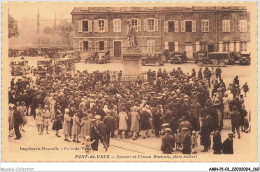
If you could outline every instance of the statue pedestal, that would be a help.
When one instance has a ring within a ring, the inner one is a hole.
[[[141,78],[142,78],[142,72],[141,55],[142,53],[140,52],[142,51],[137,48],[131,47],[128,48],[127,47],[123,55],[123,68],[122,75],[123,73],[122,80],[123,81],[135,81]]]

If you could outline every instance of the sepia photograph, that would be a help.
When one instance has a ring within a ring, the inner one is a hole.
[[[258,162],[258,35],[257,2],[209,2],[177,3],[155,2],[131,2],[119,3],[107,2],[31,2],[2,2],[2,34],[1,123],[1,161],[6,162]]]

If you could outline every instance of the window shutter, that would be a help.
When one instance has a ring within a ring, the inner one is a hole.
[[[219,52],[222,52],[223,50],[223,45],[222,41],[219,41]]]
[[[185,21],[181,21],[181,32],[185,32]]]
[[[82,52],[83,52],[83,41],[79,41],[79,51]]]
[[[91,52],[92,52],[92,41],[88,41],[88,51]]]
[[[137,31],[141,31],[141,19],[137,19]]]
[[[104,41],[104,50],[107,51],[107,41]]]
[[[169,47],[168,42],[165,42],[165,50],[169,50]]]
[[[248,28],[247,20],[243,21],[246,22],[244,24],[245,30],[243,31],[247,32]]]
[[[178,42],[174,42],[174,47],[176,53],[178,50]]]
[[[230,51],[233,52],[234,50],[234,42],[230,42]]]
[[[95,41],[95,51],[97,52],[99,49],[98,45],[98,41]]]
[[[98,20],[94,20],[94,32],[98,32],[99,28],[98,30]]]
[[[239,43],[241,42],[237,41],[236,42],[236,52],[239,52],[240,50],[240,44]]]
[[[121,19],[118,19],[118,32],[121,32]]]
[[[116,32],[116,20],[114,18],[112,22],[113,24],[113,31]]]
[[[175,29],[174,27],[175,31],[175,32],[179,32],[179,30],[178,21],[174,21],[174,25]]]
[[[196,51],[197,53],[200,49],[200,43],[198,42],[196,42]]]
[[[104,20],[104,32],[108,32],[108,20]]]
[[[196,32],[196,21],[192,21],[192,32]]]
[[[150,52],[150,42],[151,41],[147,40],[147,54],[151,53]]]
[[[226,21],[222,20],[222,32],[225,32],[225,22]]]
[[[155,26],[154,30],[157,31],[158,31],[158,19],[154,19],[154,28]]]
[[[144,19],[144,31],[147,31],[147,19]]]
[[[82,32],[82,20],[78,20],[78,32]]]
[[[230,32],[230,20],[227,20],[227,32]]]
[[[92,20],[88,20],[88,32],[92,32]]]
[[[164,21],[164,32],[168,32],[168,21]]]

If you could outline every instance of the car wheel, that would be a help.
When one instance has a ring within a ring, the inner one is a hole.
[[[225,65],[225,62],[221,62],[218,64],[222,67],[226,66]]]
[[[197,66],[202,67],[203,65],[204,64],[200,61],[196,63],[199,65]]]

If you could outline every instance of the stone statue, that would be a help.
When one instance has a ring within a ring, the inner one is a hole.
[[[128,24],[128,30],[127,37],[129,46],[132,47],[136,48],[138,44],[137,41],[136,29],[129,23]]]

